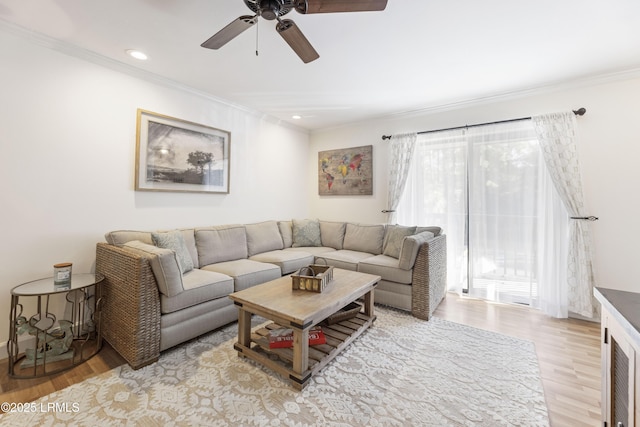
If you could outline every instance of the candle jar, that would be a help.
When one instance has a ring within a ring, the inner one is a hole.
[[[71,283],[72,269],[72,263],[60,263],[54,265],[54,285],[68,285]]]

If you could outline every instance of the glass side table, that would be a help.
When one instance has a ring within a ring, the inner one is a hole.
[[[9,375],[14,378],[33,378],[56,373],[68,369],[81,363],[98,353],[102,346],[102,336],[100,326],[100,319],[103,275],[97,274],[72,274],[70,283],[66,285],[55,285],[53,277],[28,282],[15,287],[11,291],[10,331],[7,349],[9,356]],[[29,317],[23,313],[24,307],[35,313]],[[20,336],[31,336],[26,341],[17,342]],[[22,352],[19,346],[25,346]]]

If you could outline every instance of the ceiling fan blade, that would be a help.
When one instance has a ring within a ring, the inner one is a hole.
[[[296,0],[295,7],[298,12],[304,14],[324,13],[347,12],[376,11],[381,11],[385,9],[387,4],[387,0]]]
[[[319,58],[319,55],[295,23],[293,20],[285,19],[279,21],[276,27],[277,31],[296,53],[305,64]]]
[[[246,15],[240,17],[233,21],[203,43],[200,46],[211,49],[218,49],[243,32],[254,25],[257,21],[257,16],[250,16]]]

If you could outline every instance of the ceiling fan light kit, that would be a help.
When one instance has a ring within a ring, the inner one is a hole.
[[[329,13],[375,11],[380,11],[386,8],[387,0],[243,0],[247,7],[254,12],[254,16],[243,15],[233,21],[200,45],[210,49],[218,49],[257,23],[259,17],[269,20],[277,20],[276,30],[305,64],[319,58],[319,55],[292,19],[280,19],[294,9],[301,14]]]

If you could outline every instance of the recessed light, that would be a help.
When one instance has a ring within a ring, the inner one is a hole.
[[[303,117],[299,115],[294,115],[293,114],[292,119],[297,120],[301,119]]]
[[[146,60],[149,58],[148,57],[145,53],[138,50],[130,49],[125,51],[130,56],[136,59],[141,60]]]

